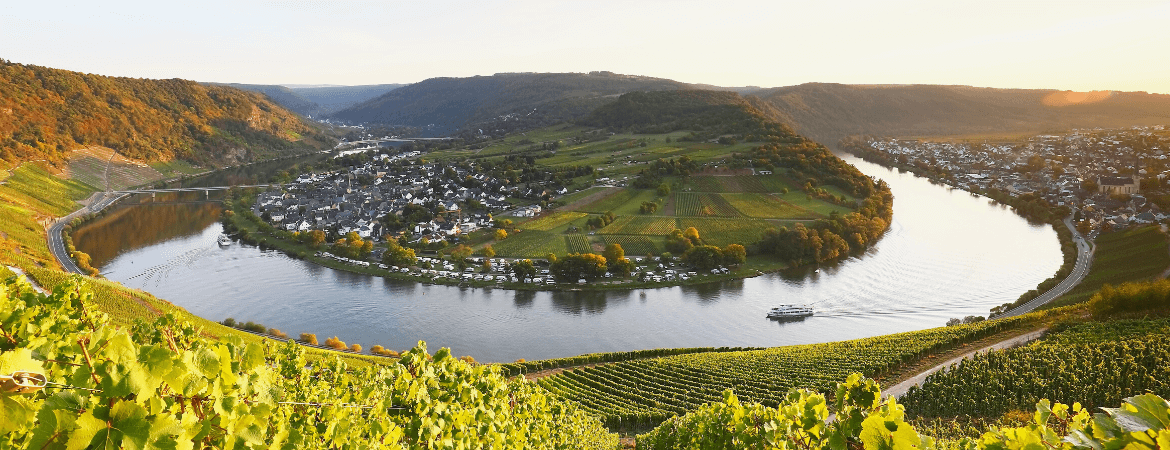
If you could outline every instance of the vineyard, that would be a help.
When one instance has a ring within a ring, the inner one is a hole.
[[[587,236],[579,234],[570,234],[564,236],[565,243],[568,253],[587,253],[592,252],[592,246]]]
[[[612,235],[600,235],[599,239],[604,245],[617,244],[621,245],[626,254],[633,256],[657,255],[661,253],[659,246],[650,238],[646,236]]]
[[[778,192],[789,186],[778,177],[770,176],[736,175],[738,176],[695,176],[690,179],[692,191],[711,193],[727,193],[740,192],[761,193]]]
[[[562,255],[567,253],[566,241],[558,235],[537,231],[526,231],[510,234],[507,238],[492,245],[498,256],[507,257],[542,258],[551,253]]]
[[[722,197],[718,194],[708,193],[678,193],[676,196],[676,211],[678,216],[703,217],[735,217],[739,216],[739,212]]]
[[[612,223],[598,231],[598,234],[616,234],[639,235],[664,235],[668,234],[675,229],[676,225],[675,219],[671,217],[649,216],[620,216]]]
[[[1042,398],[1069,403],[1078,402],[1090,408],[1115,404],[1127,397],[1149,391],[1162,396],[1170,396],[1170,320],[1136,320],[1077,324],[1052,334],[1044,340],[1025,347],[982,354],[962,362],[947,371],[940,371],[927,378],[923,388],[912,388],[902,399],[909,414],[921,417],[952,417],[966,415],[996,417],[1010,411],[1025,410]]]
[[[723,246],[730,244],[736,244],[749,243],[758,241],[765,230],[772,227],[765,220],[749,218],[732,219],[728,218],[689,218],[681,217],[677,219],[679,229],[696,228],[705,242],[712,245]]]
[[[523,223],[519,227],[527,230],[548,231],[579,219],[586,217],[587,213],[569,211],[561,212],[558,211]]]
[[[994,321],[832,343],[782,347],[753,351],[691,354],[652,359],[634,360],[564,371],[537,381],[540,385],[551,392],[578,403],[586,410],[604,418],[607,425],[613,428],[653,426],[672,416],[684,414],[705,403],[720,400],[725,389],[734,389],[737,395],[749,401],[774,406],[781,402],[790,388],[806,388],[827,392],[836,382],[855,372],[873,375],[932,351],[945,348],[1021,324],[1025,319],[1014,318],[1004,321]]]
[[[32,294],[27,286],[10,281],[0,285],[0,329],[9,330],[0,344],[0,442],[4,448],[282,448],[331,449],[378,442],[378,448],[616,448],[617,436],[606,431],[597,419],[522,380],[508,380],[494,367],[472,365],[454,358],[446,348],[429,355],[423,342],[400,358],[383,365],[355,368],[336,358],[309,363],[303,348],[292,341],[275,346],[244,342],[239,339],[208,340],[191,325],[166,316],[153,323],[142,322],[131,329],[112,326],[104,315],[89,310],[89,289],[76,284],[48,295]]]
[[[721,194],[726,201],[737,210],[747,216],[757,218],[792,219],[807,219],[822,218],[823,216],[785,201],[774,195],[750,194]]]

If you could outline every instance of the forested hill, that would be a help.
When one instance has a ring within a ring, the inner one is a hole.
[[[388,84],[345,86],[299,87],[289,87],[278,85],[231,84],[226,85],[267,95],[272,100],[284,107],[299,114],[309,116],[318,116],[333,113],[379,96],[405,85],[401,84]]]
[[[789,127],[776,121],[777,112],[769,105],[754,97],[744,97],[734,92],[707,90],[679,90],[658,92],[633,92],[620,96],[616,101],[608,103],[598,108],[579,122],[585,125],[618,129],[643,133],[664,133],[676,130],[691,130],[715,137],[726,134],[760,134],[800,139]]]
[[[520,122],[535,126],[583,117],[597,107],[626,92],[686,89],[687,84],[665,79],[615,74],[608,72],[586,73],[523,73],[461,78],[434,78],[393,90],[377,98],[333,114],[332,118],[355,123],[373,123],[417,127],[430,134],[443,134],[487,121],[489,126]]]
[[[921,85],[853,85],[810,83],[801,85],[761,90],[752,93],[776,108],[780,119],[794,127],[797,132],[821,142],[834,143],[842,137],[853,135],[922,136],[1055,131],[1078,127],[1115,127],[1156,124],[1170,124],[1170,95],[1110,91],[1079,93],[1065,91],[980,88],[965,86]]]
[[[0,166],[11,166],[21,161],[46,159],[59,162],[67,152],[86,146],[104,146],[114,149],[124,156],[146,161],[184,159],[203,165],[231,164],[324,148],[330,141],[317,128],[259,94],[224,86],[207,85],[180,79],[158,80],[110,77],[0,61]]]

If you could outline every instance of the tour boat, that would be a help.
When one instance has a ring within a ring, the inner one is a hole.
[[[773,308],[768,312],[767,317],[771,319],[783,319],[798,318],[812,316],[813,312],[812,308],[804,306],[788,305],[781,305],[781,306]]]
[[[228,246],[232,244],[232,240],[227,235],[223,234],[222,234],[218,237],[217,241],[219,245],[224,246]]]

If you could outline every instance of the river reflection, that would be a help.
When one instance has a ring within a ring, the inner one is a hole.
[[[117,216],[126,218],[93,223],[77,243],[83,251],[121,249],[97,265],[108,278],[148,291],[211,320],[251,320],[295,335],[304,331],[369,346],[376,344],[401,351],[425,339],[432,349],[447,345],[458,355],[471,355],[481,361],[508,361],[660,347],[729,346],[768,346],[833,341],[941,326],[948,318],[986,314],[990,307],[1012,300],[1055,273],[1062,261],[1058,240],[1051,228],[1027,223],[1008,209],[982,198],[849,157],[845,158],[866,173],[888,181],[896,198],[890,230],[872,249],[836,264],[800,268],[747,279],[691,286],[602,292],[590,291],[539,292],[429,285],[371,277],[327,269],[273,252],[236,244],[222,249],[214,242],[221,228],[207,205],[188,204],[189,213],[155,213],[148,207],[133,207]],[[817,314],[803,321],[779,322],[764,318],[768,308],[784,303],[809,304]],[[157,221],[165,233],[142,226]]]

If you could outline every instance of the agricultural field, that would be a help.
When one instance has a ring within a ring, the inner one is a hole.
[[[675,199],[676,203],[675,208],[676,215],[690,217],[737,217],[741,213],[719,194],[711,193],[677,193]]]
[[[638,192],[632,189],[621,189],[605,197],[578,208],[579,211],[602,214],[606,212],[613,211],[631,201],[636,196]]]
[[[549,231],[562,226],[576,220],[586,217],[586,213],[571,211],[556,211],[544,216],[536,218],[521,224],[517,227],[527,230]]]
[[[1078,323],[1072,325],[1028,346],[976,355],[945,371],[937,372],[926,379],[922,388],[912,388],[901,400],[912,416],[948,418],[963,415],[998,417],[1010,411],[1026,410],[1042,398],[1067,404],[1078,402],[1090,410],[1120,403],[1124,398],[1150,391],[1161,396],[1170,396],[1170,319]]]
[[[657,255],[662,253],[661,246],[653,238],[646,236],[616,235],[600,235],[596,238],[604,245],[617,244],[621,245],[626,255],[633,256]]]
[[[498,256],[503,257],[532,258],[543,258],[550,253],[561,255],[568,253],[565,239],[559,235],[551,233],[532,230],[510,234],[506,239],[493,243],[493,248]]]
[[[728,193],[719,195],[736,210],[746,216],[757,218],[786,219],[811,219],[822,218],[826,216],[794,205],[771,194],[747,193]]]
[[[564,236],[565,243],[568,253],[588,253],[592,251],[592,244],[587,236],[579,234],[569,234]]]
[[[762,219],[746,218],[733,219],[729,218],[713,218],[681,217],[677,219],[679,229],[685,230],[690,227],[695,227],[704,241],[708,244],[722,247],[733,243],[744,244],[758,241],[765,230],[774,226]]]
[[[596,233],[601,234],[647,235],[663,236],[668,234],[677,227],[676,221],[673,217],[651,216],[622,216]]]
[[[721,399],[724,389],[732,389],[741,400],[774,406],[782,400],[790,388],[807,388],[828,393],[836,383],[856,371],[872,377],[900,363],[931,352],[952,348],[956,345],[1023,324],[1030,319],[1014,318],[832,343],[779,347],[755,351],[697,353],[651,359],[632,360],[564,371],[538,380],[539,385],[603,418],[608,426],[615,428],[653,426],[671,416],[684,414],[705,403]]]

